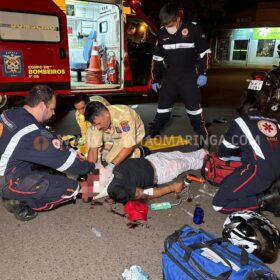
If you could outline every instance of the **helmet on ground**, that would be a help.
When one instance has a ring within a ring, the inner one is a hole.
[[[249,253],[253,253],[258,257],[265,262],[272,262],[276,260],[278,251],[279,235],[279,231],[273,223],[269,220],[263,216],[252,211],[246,211],[241,211],[235,212],[228,216],[225,221],[223,227],[223,237],[229,239],[232,244],[242,247]]]

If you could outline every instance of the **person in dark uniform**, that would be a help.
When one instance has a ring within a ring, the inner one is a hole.
[[[54,113],[56,105],[56,98],[54,92],[50,87],[43,85],[37,85],[30,90],[27,95],[25,105],[20,108],[12,108],[4,111],[0,116],[0,152],[1,156],[0,161],[0,194],[7,209],[14,214],[17,219],[24,221],[31,220],[37,216],[37,211],[48,210],[59,204],[76,198],[79,191],[79,185],[77,181],[68,178],[61,173],[68,173],[74,175],[78,175],[85,174],[95,169],[95,165],[87,161],[81,160],[76,152],[68,150],[62,148],[60,140],[50,131],[46,129],[44,124],[49,120]],[[57,172],[50,172],[52,170]]]
[[[208,134],[202,113],[201,102],[201,97],[199,87],[205,85],[207,81],[206,72],[209,67],[210,53],[209,46],[204,34],[199,26],[195,23],[181,20],[180,12],[176,4],[168,3],[161,8],[159,17],[162,25],[158,34],[158,41],[154,50],[152,76],[152,89],[159,92],[159,101],[156,116],[150,132],[150,137],[155,137],[160,132],[171,116],[172,109],[178,95],[182,98],[188,115],[193,128],[195,132],[199,137],[199,146],[202,147],[206,142]]]
[[[228,214],[232,212],[246,209],[258,212],[264,210],[272,211],[276,215],[280,215],[280,198],[277,185],[280,174],[279,164],[280,160],[280,141],[279,137],[280,133],[278,120],[270,117],[271,100],[275,99],[265,92],[248,91],[246,98],[240,110],[240,117],[236,118],[230,125],[227,132],[225,133],[223,141],[218,148],[218,157],[227,157],[236,151],[241,152],[242,167],[238,168],[230,175],[223,180],[213,200],[213,208],[217,211]]]

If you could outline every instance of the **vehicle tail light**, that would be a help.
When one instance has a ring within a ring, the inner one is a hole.
[[[253,80],[261,80],[259,81],[264,80],[265,76],[265,74],[260,72],[254,72],[252,75]]]

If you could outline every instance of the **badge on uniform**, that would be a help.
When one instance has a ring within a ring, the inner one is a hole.
[[[182,37],[185,38],[187,37],[188,33],[189,32],[187,28],[183,28],[181,34],[182,32]]]
[[[259,120],[257,124],[260,131],[265,135],[269,137],[275,137],[277,133],[277,128],[275,124],[273,122],[265,120]]]
[[[128,121],[122,121],[120,124],[121,127],[124,132],[128,132],[130,129],[130,127]]]
[[[116,132],[118,133],[122,133],[121,129],[119,127],[115,127]]]

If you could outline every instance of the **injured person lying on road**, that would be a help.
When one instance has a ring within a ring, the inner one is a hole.
[[[183,153],[178,151],[170,152],[160,152],[149,155],[144,158],[128,159],[113,169],[113,175],[107,189],[109,197],[118,202],[125,203],[130,200],[156,198],[172,192],[180,193],[183,189],[183,182],[169,182],[176,178],[180,174],[189,170],[198,170],[202,168],[204,158],[207,152],[206,150],[202,149],[196,151],[187,153]],[[161,187],[157,187],[157,185],[165,184],[169,183]]]

